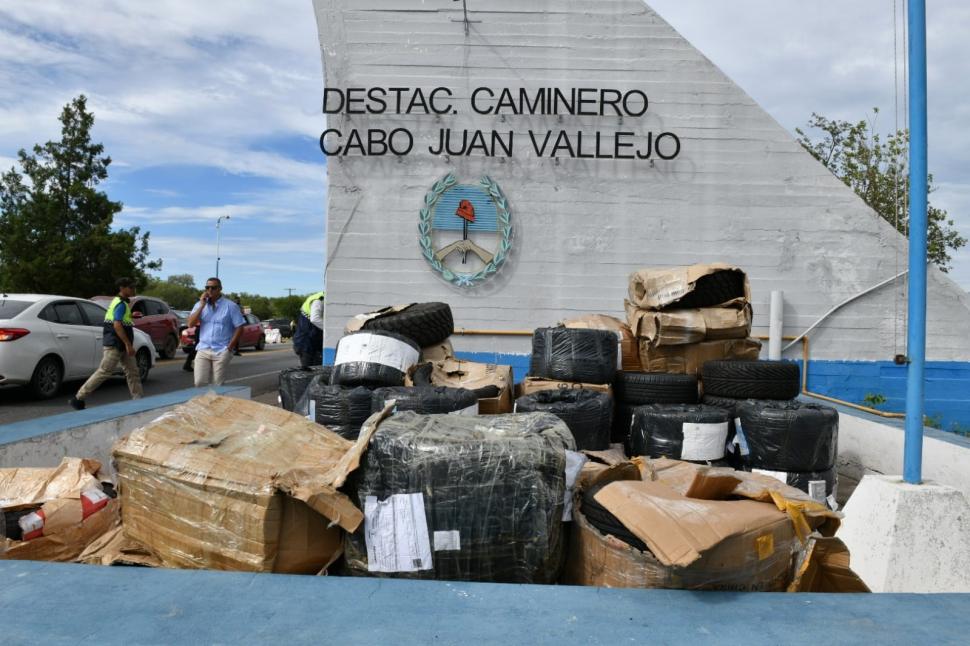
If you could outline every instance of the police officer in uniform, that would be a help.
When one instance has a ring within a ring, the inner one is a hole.
[[[103,324],[103,356],[99,367],[69,401],[70,405],[77,410],[85,409],[85,399],[116,371],[120,362],[123,368],[132,399],[142,398],[143,391],[135,355],[133,324],[129,299],[135,295],[135,284],[131,278],[121,278],[117,280],[118,294],[110,303]]]
[[[293,336],[293,345],[295,353],[300,357],[300,363],[303,368],[322,364],[323,337],[325,292],[321,291],[307,297],[302,306],[296,325],[296,329]]]

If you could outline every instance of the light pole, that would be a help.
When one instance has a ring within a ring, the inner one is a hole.
[[[223,219],[227,220],[231,219],[231,216],[227,215],[217,217],[217,223],[216,227],[217,231],[217,256],[215,277],[219,279],[220,250],[220,243],[221,223]]]

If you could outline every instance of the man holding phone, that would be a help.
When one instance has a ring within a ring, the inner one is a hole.
[[[192,311],[187,322],[189,327],[201,325],[196,346],[197,353],[194,364],[194,381],[196,388],[210,384],[218,386],[225,382],[228,365],[238,344],[245,321],[240,309],[234,302],[222,297],[222,286],[220,278],[208,278],[199,302]]]

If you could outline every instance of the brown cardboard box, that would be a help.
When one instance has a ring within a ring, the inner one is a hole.
[[[437,345],[422,347],[419,360],[422,363],[438,361],[454,358],[454,350],[449,337]]]
[[[612,389],[610,384],[595,384],[576,382],[571,382],[552,380],[536,377],[528,377],[516,386],[516,398],[544,390],[572,389],[579,390],[589,390],[607,393],[612,397]]]
[[[435,385],[464,388],[472,390],[495,385],[501,390],[497,397],[478,399],[479,414],[500,414],[512,412],[513,405],[512,396],[513,375],[511,365],[486,364],[455,359],[447,359],[432,362],[431,382]],[[411,369],[406,377],[405,384],[409,386],[414,385],[412,377],[417,365]]]
[[[378,419],[388,411],[370,417],[355,444],[298,415],[256,402],[218,396],[211,392],[179,406],[116,443],[113,452],[120,484],[125,535],[146,547],[168,567],[299,573],[316,573],[339,557],[342,538],[340,528],[353,532],[363,519],[360,511],[338,488],[356,467]]]
[[[633,333],[652,347],[682,345],[714,340],[745,338],[751,333],[752,311],[750,304],[744,301],[738,301],[726,307],[690,309],[674,309],[659,311],[638,308],[626,299],[625,304],[628,320]]]
[[[833,537],[811,537],[807,548],[800,556],[800,560],[796,567],[794,579],[788,588],[788,592],[855,593],[870,593],[870,589],[850,567],[850,557],[848,549],[840,539]]]
[[[696,290],[707,290],[709,280],[705,278],[721,272],[735,272],[740,274],[740,289],[715,305],[722,306],[737,299],[747,302],[751,300],[750,287],[746,276],[740,268],[722,263],[714,263],[671,268],[645,268],[631,274],[629,284],[629,299],[636,307],[658,310],[673,306],[687,295]]]
[[[694,344],[654,347],[645,339],[641,339],[639,347],[642,368],[644,372],[659,372],[689,374],[698,374],[705,361],[724,359],[741,360],[757,360],[760,353],[761,343],[753,338],[708,341]]]
[[[637,342],[633,333],[628,325],[615,317],[599,314],[591,314],[580,317],[562,321],[563,326],[573,328],[611,330],[618,333],[620,346],[621,359],[619,364],[622,371],[640,371],[638,348]]]

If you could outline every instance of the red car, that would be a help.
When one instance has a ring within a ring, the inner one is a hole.
[[[239,349],[252,347],[260,351],[264,349],[265,345],[265,333],[260,323],[260,319],[251,314],[243,314],[246,321],[239,342]],[[183,351],[188,353],[194,349],[195,341],[196,326],[184,328],[181,338]]]
[[[170,359],[175,357],[179,344],[179,324],[178,317],[163,300],[157,298],[144,296],[136,296],[131,299],[132,318],[134,327],[148,334],[160,357]],[[114,297],[110,296],[95,296],[90,299],[107,308]]]

